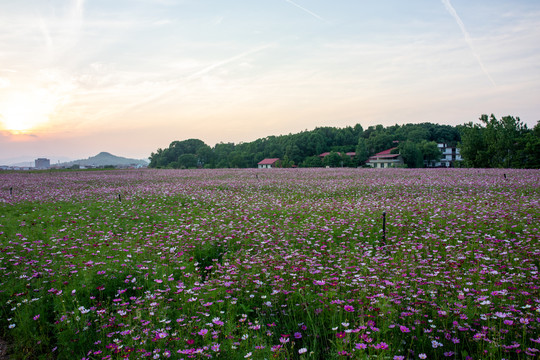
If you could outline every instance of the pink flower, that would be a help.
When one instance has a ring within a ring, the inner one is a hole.
[[[345,305],[344,308],[344,310],[348,312],[352,312],[354,311],[354,307],[350,305]]]
[[[376,349],[380,349],[384,350],[388,349],[388,344],[384,343],[386,342],[381,342],[381,343],[374,345],[375,350]]]
[[[400,326],[400,328],[401,332],[406,333],[410,332],[410,329],[408,327],[404,326]]]
[[[366,349],[367,347],[367,345],[363,343],[358,343],[355,345],[355,349],[362,350]]]

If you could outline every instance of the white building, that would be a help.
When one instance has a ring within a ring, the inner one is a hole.
[[[454,167],[456,162],[462,160],[458,147],[451,147],[444,143],[439,143],[437,145],[442,154],[440,162],[435,163],[435,167]]]
[[[50,159],[43,158],[39,158],[35,160],[35,168],[38,169],[49,169],[50,167]]]
[[[398,166],[403,165],[403,159],[399,153],[392,153],[392,151],[397,149],[397,147],[393,147],[395,148],[388,149],[378,153],[370,157],[366,163],[368,166],[376,168],[386,168]]]
[[[270,168],[277,167],[279,163],[280,159],[278,158],[266,158],[258,163],[258,167],[259,169],[264,168]]]

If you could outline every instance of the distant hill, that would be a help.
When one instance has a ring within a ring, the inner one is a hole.
[[[61,166],[68,167],[75,165],[84,166],[118,166],[141,165],[145,166],[148,165],[148,161],[144,160],[134,159],[116,156],[107,152],[102,152],[94,156],[87,159],[76,160],[60,164]]]

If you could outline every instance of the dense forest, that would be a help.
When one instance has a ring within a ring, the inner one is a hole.
[[[396,125],[385,127],[381,125],[371,126],[365,129],[359,124],[342,128],[328,127],[320,127],[294,134],[271,136],[244,143],[218,143],[213,148],[198,139],[191,139],[180,141],[173,141],[168,148],[158,150],[150,155],[150,168],[248,168],[257,167],[257,163],[266,158],[279,158],[281,167],[299,167],[344,166],[351,167],[364,166],[370,156],[387,149],[397,147],[395,151],[400,153],[407,167],[422,167],[426,162],[439,160],[441,155],[437,147],[437,143],[445,143],[449,146],[458,146],[462,151],[465,166],[484,167],[501,167],[506,166],[519,167],[523,164],[519,159],[527,158],[527,167],[538,167],[538,161],[540,122],[533,130],[529,130],[520,122],[519,118],[505,117],[499,121],[492,115],[490,119],[484,114],[480,119],[482,124],[468,124],[457,126],[442,125],[430,123]],[[500,153],[510,143],[513,151],[505,153],[513,159],[501,155],[498,163],[492,153]],[[498,144],[499,138],[504,138],[504,143],[492,147],[493,142]],[[319,155],[326,152],[331,153],[322,159]],[[500,132],[508,133],[507,136],[496,135]],[[519,142],[520,146],[513,144],[511,139]],[[345,154],[355,152],[354,158]],[[476,155],[479,150],[482,155]]]

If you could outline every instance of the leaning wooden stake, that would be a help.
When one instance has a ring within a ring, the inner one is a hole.
[[[10,196],[12,196],[13,191],[13,187],[10,187],[9,192],[10,190]]]

